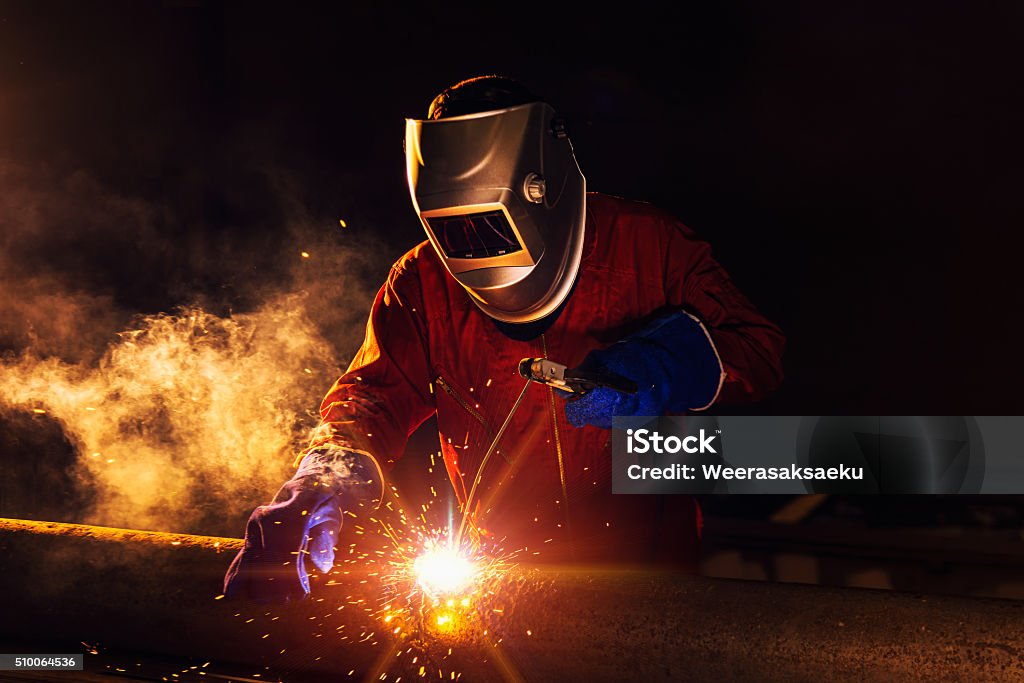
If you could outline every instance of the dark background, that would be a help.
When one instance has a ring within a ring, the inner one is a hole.
[[[377,2],[302,6],[209,1],[131,2],[1,2],[0,7],[0,158],[24,170],[19,184],[88,202],[90,187],[68,189],[68,179],[85,172],[97,190],[150,206],[146,237],[129,228],[101,229],[68,220],[37,243],[8,245],[21,265],[39,263],[82,290],[110,296],[115,310],[151,313],[198,301],[218,311],[241,311],[256,304],[266,282],[287,277],[299,250],[282,224],[296,209],[328,234],[345,218],[348,243],[374,252],[365,276],[372,290],[385,277],[387,265],[423,237],[408,200],[401,147],[404,116],[421,117],[435,92],[467,76],[495,72],[520,78],[565,112],[590,189],[651,201],[672,211],[707,239],[740,286],[789,336],[784,387],[760,410],[794,414],[1021,414],[1020,321],[1020,40],[1024,9],[1013,3],[685,3],[656,9],[625,2],[612,13],[571,9],[559,3],[513,7],[424,3],[412,8]],[[369,309],[364,295],[343,305]],[[354,348],[339,348],[342,365]]]

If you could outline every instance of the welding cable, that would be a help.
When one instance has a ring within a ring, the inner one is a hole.
[[[478,468],[464,506],[462,519],[454,540],[454,547],[459,549],[471,509],[471,504],[474,498],[478,485],[482,479],[483,472],[490,457],[495,450],[502,436],[510,423],[532,382],[527,380],[508,414],[484,455]]]

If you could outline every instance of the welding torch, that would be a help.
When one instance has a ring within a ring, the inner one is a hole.
[[[519,362],[519,373],[523,378],[573,394],[570,400],[576,399],[599,387],[604,387],[629,395],[637,394],[638,389],[636,383],[627,377],[607,371],[592,371],[579,368],[569,368],[562,364],[543,358],[525,358]]]

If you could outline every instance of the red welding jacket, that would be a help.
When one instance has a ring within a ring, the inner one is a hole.
[[[573,368],[593,349],[606,346],[642,328],[647,321],[669,308],[685,309],[706,325],[724,367],[724,379],[715,405],[757,401],[781,380],[780,357],[785,339],[777,328],[757,312],[711,256],[709,246],[671,216],[647,204],[593,193],[587,195],[587,220],[583,258],[577,285],[562,313],[546,333],[530,341],[513,341],[473,304],[465,290],[451,277],[428,242],[421,243],[396,262],[373,304],[364,342],[347,371],[332,387],[321,406],[322,425],[314,444],[330,441],[371,453],[387,470],[402,453],[409,435],[436,411],[443,458],[456,495],[463,503],[482,456],[524,385],[516,366],[525,357],[546,357]],[[473,505],[477,524],[504,541],[506,550],[523,549],[524,560],[693,563],[699,531],[699,510],[690,496],[620,495],[611,494],[610,431],[594,427],[575,428],[564,418],[562,402],[547,386],[532,385],[487,466]]]

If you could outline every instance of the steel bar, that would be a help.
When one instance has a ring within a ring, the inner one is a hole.
[[[1024,680],[1024,604],[1000,600],[923,596],[904,593],[716,580],[641,569],[532,568],[517,570],[508,594],[509,607],[486,637],[467,643],[455,642],[444,664],[466,681],[513,680],[534,681],[723,681],[887,681]],[[212,662],[210,674],[231,662],[261,674],[256,680],[312,681],[358,679],[373,669],[389,672],[389,656],[399,664],[405,641],[382,628],[363,639],[373,622],[352,597],[369,588],[356,573],[315,584],[316,599],[280,607],[218,600],[220,580],[239,540],[198,537],[194,543],[130,530],[84,531],[80,526],[0,520],[0,589],[6,617],[0,621],[0,637],[22,641],[96,643],[129,661],[137,653],[169,656],[196,663]]]

